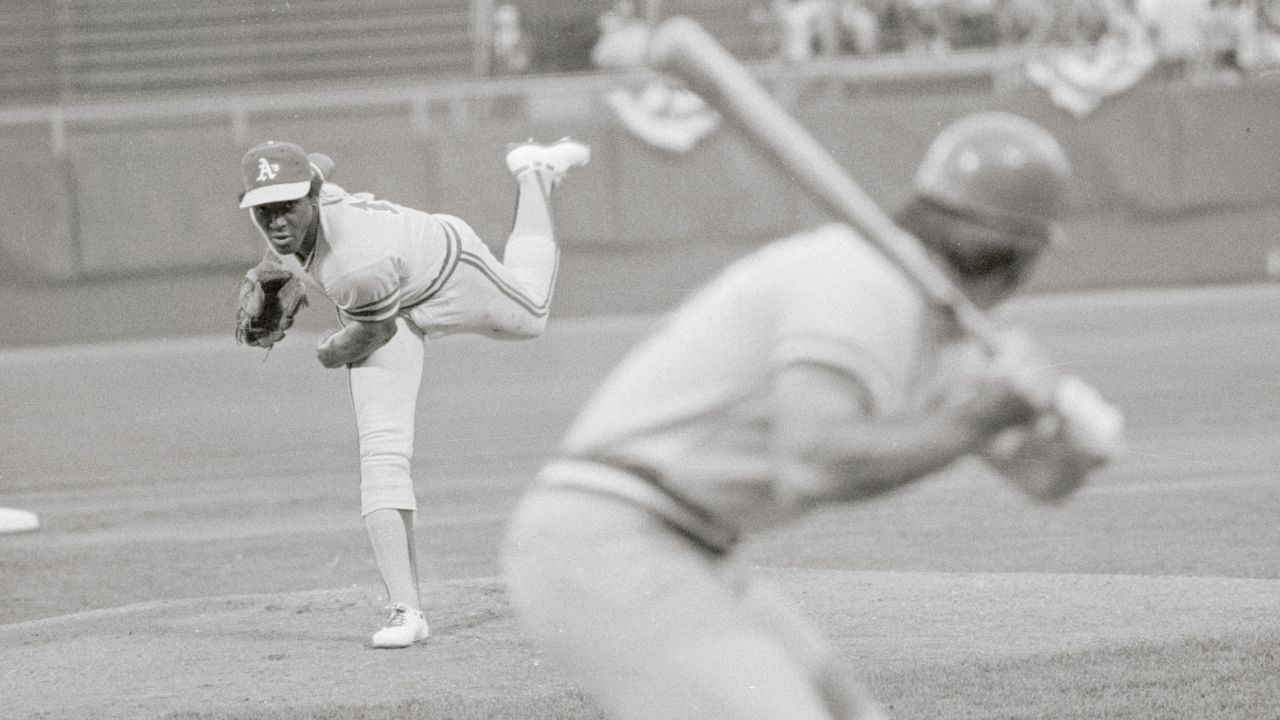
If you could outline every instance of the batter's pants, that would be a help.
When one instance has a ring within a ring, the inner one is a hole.
[[[719,720],[826,720],[883,717],[838,662],[820,634],[765,580],[749,575],[737,560],[715,553],[679,532],[647,510],[614,497],[563,487],[535,487],[522,501],[512,519],[504,550],[504,566],[518,619],[549,656],[601,705],[609,717],[624,720],[714,719]]]

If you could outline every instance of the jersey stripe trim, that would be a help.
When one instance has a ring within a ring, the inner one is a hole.
[[[355,320],[374,321],[386,319],[396,314],[398,310],[400,301],[400,294],[398,289],[387,297],[355,308],[342,310],[344,314]]]
[[[402,299],[401,310],[411,309],[431,299],[443,288],[456,269],[461,253],[461,238],[459,233],[449,221],[439,220],[446,234],[446,252],[439,272],[436,277],[423,291],[408,298]]]
[[[389,301],[398,299],[399,293],[398,289],[388,295],[382,298],[361,304],[344,311],[350,313],[366,313],[373,309],[380,307],[385,307]]]

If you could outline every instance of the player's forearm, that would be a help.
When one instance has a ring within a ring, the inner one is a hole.
[[[916,481],[979,449],[989,434],[988,430],[955,413],[936,413],[830,426],[806,446],[791,448],[784,460],[784,475],[791,490],[808,502],[852,500],[882,494]]]
[[[352,322],[322,340],[317,349],[318,358],[325,368],[337,368],[363,360],[388,342],[396,333],[396,322],[393,318],[385,321],[374,323]]]

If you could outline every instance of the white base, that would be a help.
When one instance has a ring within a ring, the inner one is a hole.
[[[0,507],[0,534],[23,532],[35,530],[39,527],[39,519],[37,515],[29,511],[13,508]]]

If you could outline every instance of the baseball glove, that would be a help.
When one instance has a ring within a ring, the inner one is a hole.
[[[239,304],[235,334],[237,341],[244,344],[268,349],[285,337],[285,331],[290,328],[297,312],[307,305],[306,290],[301,280],[285,267],[263,262],[247,272],[239,287]]]

